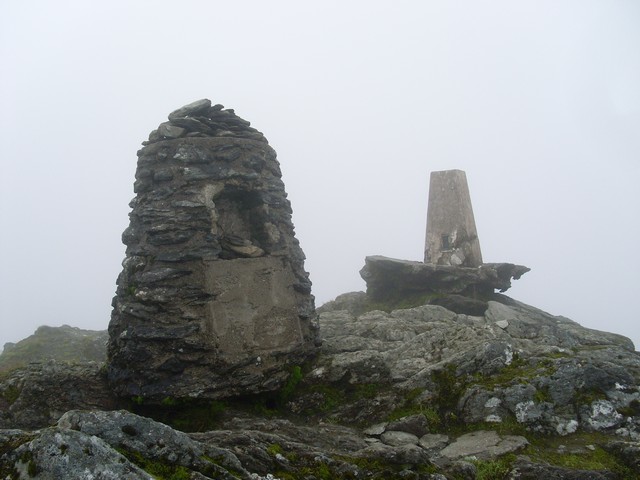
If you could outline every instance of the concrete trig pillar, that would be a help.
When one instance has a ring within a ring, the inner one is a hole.
[[[431,264],[476,267],[482,264],[482,259],[465,172],[460,170],[446,170],[431,172],[428,206],[424,261]]]

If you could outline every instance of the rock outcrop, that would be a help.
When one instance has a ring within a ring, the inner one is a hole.
[[[108,410],[118,407],[117,399],[107,383],[104,363],[91,362],[72,364],[51,360],[45,363],[33,363],[22,369],[14,370],[0,380],[0,428],[36,429],[55,424],[64,413],[72,409],[87,409]]]
[[[158,402],[165,398],[218,398],[278,389],[289,374],[290,366],[303,363],[315,354],[319,338],[310,281],[303,265],[304,255],[294,235],[290,204],[287,200],[276,155],[262,134],[229,110],[203,99],[170,113],[169,120],[152,132],[139,153],[130,224],[122,236],[127,248],[109,329],[108,372],[113,389],[121,396],[139,396]]]
[[[107,331],[100,331],[86,330],[64,325],[59,327],[43,326],[39,327],[34,334],[14,344],[10,343],[5,344],[4,349],[0,355],[0,373],[6,372],[26,366],[32,362],[46,362],[54,358],[57,362],[82,363],[91,361],[104,362],[106,358],[106,345],[108,337]]]
[[[533,431],[563,435],[580,430],[595,431],[614,431],[640,441],[640,357],[630,340],[619,335],[587,329],[568,319],[551,315],[502,295],[502,303],[490,300],[483,316],[457,314],[440,306],[430,305],[387,312],[375,310],[355,316],[341,303],[342,310],[323,311],[320,318],[323,337],[323,354],[313,374],[319,382],[345,382],[354,386],[373,383],[390,387],[384,391],[421,391],[417,402],[451,414],[468,424],[483,422],[500,423],[511,419]],[[333,416],[337,421],[365,419],[376,414],[361,405],[354,408],[335,409]],[[398,405],[392,394],[386,401],[380,396],[378,408],[383,411]]]
[[[566,318],[554,316],[504,296],[489,302],[486,313],[476,316],[457,314],[440,306],[430,305],[391,311],[363,311],[368,305],[364,293],[347,294],[320,308],[323,344],[319,356],[278,394],[218,402],[194,404],[168,401],[162,406],[151,406],[146,412],[174,427],[124,411],[100,411],[111,408],[106,381],[96,366],[84,370],[65,364],[35,364],[0,381],[0,409],[4,414],[0,432],[0,479],[12,474],[17,478],[108,478],[111,471],[120,478],[216,478],[277,479],[298,478],[408,478],[421,479],[486,478],[482,472],[497,471],[506,478],[550,478],[637,479],[640,447],[640,356],[628,339],[614,334],[586,329]],[[186,419],[199,430],[197,415],[207,416],[206,430],[186,434],[178,430],[179,421]],[[61,412],[75,408],[89,409],[84,411]]]

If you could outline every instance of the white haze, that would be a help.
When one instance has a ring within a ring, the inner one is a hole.
[[[554,314],[566,316],[588,327],[624,334],[640,345],[638,322],[640,210],[640,6],[636,0],[436,1],[148,1],[124,2],[5,0],[0,4],[0,209],[0,344],[21,340],[41,324],[106,329],[124,248],[119,237],[127,224],[139,143],[176,107],[204,97],[233,109],[264,133],[278,153],[318,306],[343,292],[365,289],[358,273],[366,256],[378,254],[410,260],[422,260],[429,171],[458,168],[467,172],[484,261],[521,263],[532,268],[507,294]]]

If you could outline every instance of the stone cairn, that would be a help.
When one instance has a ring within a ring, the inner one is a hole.
[[[483,263],[465,172],[458,170],[431,172],[424,262],[401,260],[380,256],[368,256],[360,273],[367,284],[367,296],[375,302],[406,303],[406,299],[417,303],[428,303],[441,305],[457,313],[482,316],[487,307],[487,301],[492,298],[496,289],[503,292],[510,288],[512,279],[518,280],[530,268],[510,263]]]
[[[108,379],[119,396],[139,396],[152,403],[167,398],[219,398],[276,390],[287,379],[292,365],[301,364],[313,356],[319,345],[319,334],[310,280],[304,269],[304,255],[294,235],[291,213],[275,152],[262,134],[233,112],[205,99],[185,106],[171,113],[168,120],[152,132],[139,153],[129,226],[123,234],[127,254],[118,280],[109,330]]]

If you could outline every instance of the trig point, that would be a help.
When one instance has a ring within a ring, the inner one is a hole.
[[[460,170],[432,171],[430,178],[424,262],[429,264],[474,267],[482,265],[482,257],[465,172]]]

